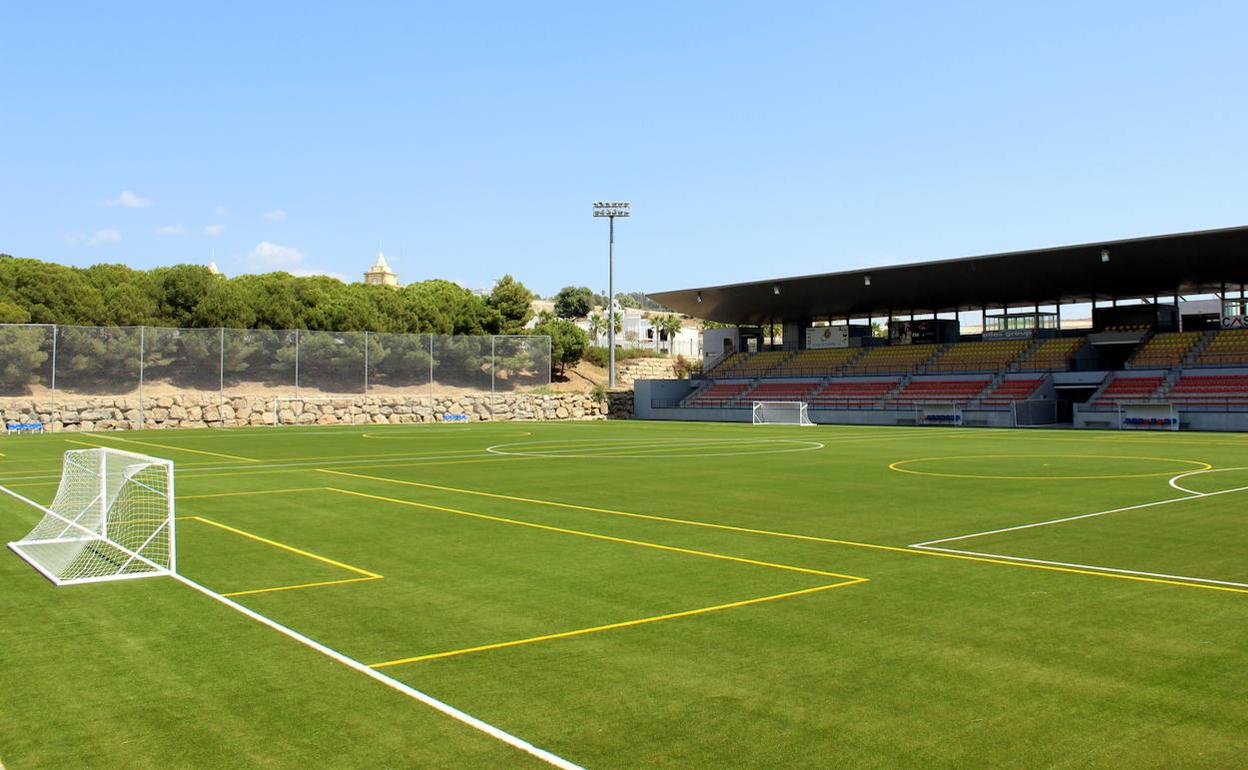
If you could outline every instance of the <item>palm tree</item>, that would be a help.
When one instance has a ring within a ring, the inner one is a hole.
[[[590,330],[595,334],[595,344],[607,335],[608,331],[609,321],[607,317],[603,315],[595,313],[590,315],[589,320]],[[621,314],[615,314],[615,331],[618,336],[622,329],[622,319]]]
[[[674,350],[674,343],[676,335],[679,334],[683,327],[681,319],[675,314],[666,314],[653,318],[652,325],[662,334],[666,334],[668,341],[668,351],[670,355]]]

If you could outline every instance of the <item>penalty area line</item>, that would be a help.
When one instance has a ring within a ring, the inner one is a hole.
[[[374,669],[361,662],[341,653],[181,575],[175,573],[171,576],[185,585],[263,625],[384,685],[424,704],[462,723],[518,750],[522,751],[552,766],[568,770],[584,770],[581,766],[537,746]]]

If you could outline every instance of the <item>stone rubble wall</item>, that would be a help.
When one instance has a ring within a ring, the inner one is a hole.
[[[277,412],[277,422],[284,425],[394,424],[440,422],[447,415],[466,415],[469,421],[545,420],[595,420],[632,417],[631,390],[626,404],[620,393],[610,393],[607,402],[595,402],[589,394],[492,394],[434,397],[432,407],[428,396],[370,396],[282,400]],[[0,410],[6,423],[41,422],[48,431],[94,431],[143,427],[147,429],[262,426],[274,424],[274,399],[270,397],[225,397],[187,394],[152,397],[143,400],[127,397],[91,397],[56,404],[55,414],[47,403],[17,398],[0,400]]]
[[[673,358],[653,357],[634,359],[622,364],[617,365],[617,385],[622,388],[631,388],[636,380],[659,379],[664,379],[668,380],[676,378]]]

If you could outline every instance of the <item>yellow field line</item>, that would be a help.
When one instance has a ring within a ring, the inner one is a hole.
[[[426,462],[420,461],[392,463],[382,460],[369,464],[343,466],[349,468],[375,468],[384,463],[382,467],[393,468],[426,467],[440,465],[487,462],[508,462],[544,459],[550,459],[545,457],[514,457],[496,455],[477,459],[451,461],[445,462]],[[261,468],[242,471],[235,471],[215,473],[191,473],[183,474],[183,478],[196,479],[246,476],[255,475],[269,475],[285,473],[316,472],[319,468],[309,467],[291,467],[267,469]],[[48,482],[25,482],[25,483],[5,485],[11,487],[50,483]]]
[[[305,487],[301,488],[290,488],[282,489],[216,493],[192,495],[179,495],[174,499],[179,500],[204,499],[227,497],[261,495],[285,493],[293,493],[315,491],[325,491],[327,487]]]
[[[865,577],[832,584],[706,607],[621,622],[521,639],[405,658],[370,664],[371,668],[377,669],[480,652],[500,649],[636,626],[769,602],[869,582]]]
[[[221,594],[226,597],[238,597],[266,593],[302,589],[371,581],[381,579],[381,575],[314,582],[294,585],[289,585],[266,588],[245,590]]]
[[[383,577],[375,573],[284,544],[201,516],[190,516],[189,518],[256,541],[317,561],[374,579]]]
[[[468,511],[330,487],[329,491],[408,506],[530,528],[677,553],[729,561],[775,569],[852,580],[864,579],[851,575],[726,555],[582,531]]]
[[[106,434],[88,434],[95,438],[103,438],[133,444],[164,449],[198,454],[248,462],[261,462],[257,459],[222,453],[151,442],[122,438]]]
[[[891,546],[815,536],[759,529],[593,507],[456,488],[320,468],[321,472],[376,481],[534,504],[705,528],[812,542],[816,542],[912,555],[937,557],[987,563],[1021,568],[1096,576],[1111,579],[1171,585],[1199,589],[1248,594],[1246,589],[1132,575],[1119,574],[1050,565],[1030,564],[999,559],[937,552],[904,547]]]

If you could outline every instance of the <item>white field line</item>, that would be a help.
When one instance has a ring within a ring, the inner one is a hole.
[[[445,454],[398,454],[374,455],[380,459],[372,460],[362,459],[358,456],[340,460],[296,460],[287,462],[265,463],[244,463],[197,466],[192,470],[180,473],[179,477],[193,478],[198,475],[206,475],[222,471],[247,470],[262,470],[301,467],[316,467],[342,465],[384,465],[414,461],[435,460],[447,460],[489,457],[482,449],[460,450]],[[61,478],[59,472],[55,474],[47,474],[0,478],[0,483],[47,480]]]
[[[1172,477],[1168,482],[1171,487],[1181,491],[1186,492],[1192,495],[1199,495],[1206,494],[1186,488],[1178,484],[1178,480],[1188,476],[1231,471],[1239,471],[1248,470],[1248,467],[1231,467],[1225,468],[1206,469],[1188,472]]]
[[[1244,491],[1248,491],[1248,486],[1205,493],[1193,492],[1183,497],[1172,498],[1102,511],[1065,517],[1043,521],[939,539],[913,544],[908,547],[921,548],[944,543],[1056,524],[1144,508]]]
[[[1095,571],[1151,577],[1233,587],[1248,588],[1248,583],[1212,579],[1109,567],[1004,555],[984,552],[916,545],[910,547],[922,550],[979,557],[987,557],[1018,562],[1068,567]]]
[[[1248,583],[1101,566],[1014,556],[985,552],[938,547],[935,544],[950,542],[1056,524],[1127,511],[1239,492],[1248,491],[1248,486],[1210,492],[1198,492],[1181,486],[1176,482],[1184,477],[1234,470],[1248,470],[1242,467],[1195,470],[1176,475],[1169,480],[1169,486],[1189,494],[1183,497],[1172,498],[1097,512],[1066,517],[953,537],[927,541],[907,546],[916,549],[968,556],[983,557],[1026,563],[1074,568],[1105,572],[1194,582],[1205,584],[1248,588]]]
[[[670,449],[693,450],[703,450],[707,457],[725,456],[725,453],[710,451],[720,448],[744,448],[749,454],[762,453],[782,453],[786,451],[805,451],[823,448],[822,444],[816,441],[774,438],[744,438],[696,439],[632,440],[582,442],[577,445],[571,445],[565,441],[535,441],[500,444],[487,447],[485,451],[494,455],[563,458],[600,457],[668,457],[688,455],[656,454],[662,450]],[[782,450],[771,449],[775,445],[787,448]]]
[[[174,578],[197,591],[298,642],[391,688],[500,741],[563,770],[584,770],[580,766],[517,737],[385,674],[379,672],[290,628],[270,619],[179,574],[172,574]]]

